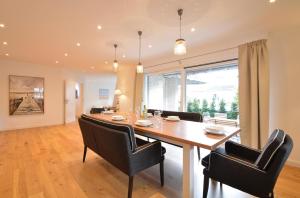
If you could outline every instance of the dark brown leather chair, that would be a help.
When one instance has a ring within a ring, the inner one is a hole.
[[[160,141],[150,142],[135,138],[134,131],[132,127],[128,125],[120,125],[112,123],[96,120],[83,114],[79,120],[79,124],[81,129],[84,145],[83,163],[85,161],[87,149],[88,148],[95,152],[107,161],[129,176],[128,197],[132,198],[133,178],[135,174],[152,166],[160,163],[160,172],[161,186],[164,186],[164,168],[163,166],[165,149],[161,145]]]
[[[245,192],[258,197],[273,198],[274,194],[273,190],[277,179],[293,147],[293,142],[290,136],[280,129],[278,129],[273,132],[264,148],[260,151],[245,146],[228,140],[225,144],[225,148],[218,148],[202,159],[202,165],[205,167],[203,171],[204,177],[203,198],[207,197],[209,185],[209,178]]]

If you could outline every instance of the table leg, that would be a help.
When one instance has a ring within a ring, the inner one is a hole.
[[[194,146],[184,144],[183,147],[183,198],[194,198]]]

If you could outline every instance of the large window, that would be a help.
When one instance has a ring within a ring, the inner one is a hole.
[[[153,109],[167,110],[178,111],[180,110],[181,86],[181,78],[179,73],[173,73],[171,74],[164,74],[150,75],[146,76],[145,96],[147,107]]]
[[[186,72],[186,110],[189,112],[200,112],[206,118],[217,118],[237,120],[238,118],[238,68],[236,63],[227,64],[223,63],[225,64],[212,67],[201,67],[194,69],[188,69]]]

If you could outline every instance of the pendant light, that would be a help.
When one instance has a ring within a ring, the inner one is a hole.
[[[118,64],[118,60],[117,62],[116,56],[117,44],[114,44],[115,52],[115,58],[113,62],[113,67],[116,72],[117,70],[119,65]]]
[[[174,54],[177,55],[182,55],[186,54],[187,50],[186,49],[186,42],[181,36],[181,17],[183,13],[183,9],[178,9],[177,11],[180,18],[179,28],[180,30],[179,37],[180,38],[176,40],[174,48]]]
[[[141,62],[141,39],[142,31],[138,31],[139,39],[139,62],[136,69],[137,69],[137,73],[143,73],[143,66]]]

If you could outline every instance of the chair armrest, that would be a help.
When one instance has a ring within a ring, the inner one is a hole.
[[[267,189],[272,188],[271,185],[270,178],[267,172],[259,169],[253,164],[237,159],[233,157],[216,152],[212,151],[210,155],[209,163],[209,167],[204,169],[204,175],[208,176],[213,179],[236,188],[249,191],[259,191],[263,192]]]
[[[150,167],[161,162],[164,158],[163,154],[162,156],[162,151],[161,142],[157,141],[153,142],[151,142],[139,147],[134,151],[130,157],[130,174],[133,175],[138,172]]]
[[[253,162],[257,159],[261,152],[261,151],[247,147],[245,146],[232,141],[227,141],[225,144],[225,149],[227,153],[232,154],[241,158],[243,158],[249,161]]]

